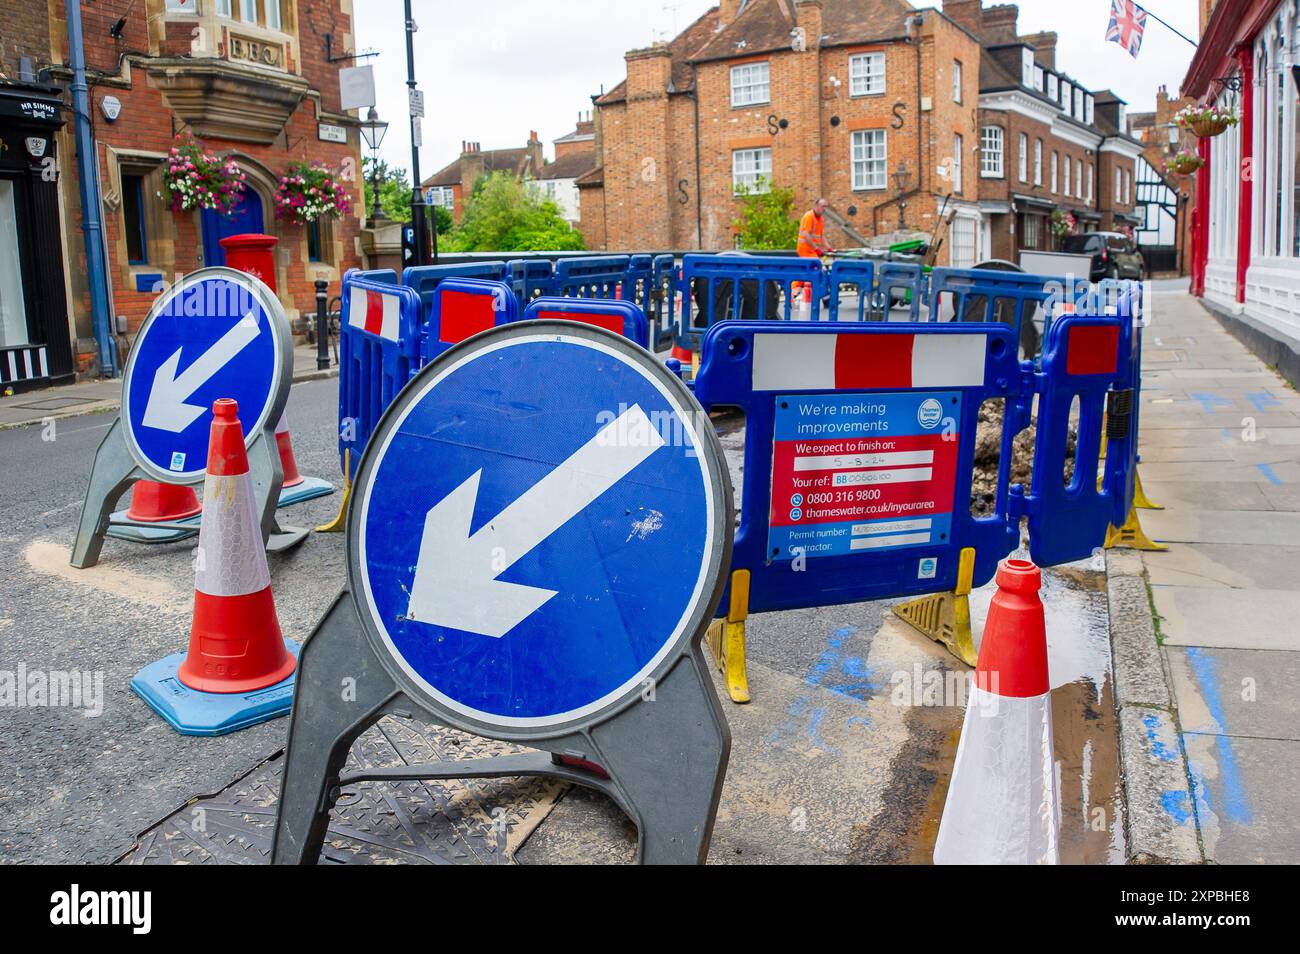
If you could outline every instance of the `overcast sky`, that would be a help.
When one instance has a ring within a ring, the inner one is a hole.
[[[573,129],[579,111],[591,109],[590,96],[617,84],[624,76],[623,53],[672,36],[713,5],[709,0],[481,0],[475,3],[413,0],[414,19],[419,27],[415,43],[416,76],[427,101],[420,161],[424,178],[458,156],[462,140],[479,141],[484,149],[522,146],[530,130],[537,129],[548,158],[553,157],[552,141]],[[1193,52],[1192,46],[1149,18],[1140,56],[1134,61],[1118,44],[1103,42],[1111,0],[1019,0],[1021,33],[1051,30],[1058,32],[1057,67],[1092,89],[1110,87],[1128,101],[1130,111],[1153,110],[1156,87],[1165,83],[1175,95]],[[380,154],[391,163],[410,170],[410,139],[407,119],[402,3],[398,0],[354,0],[357,51],[374,49],[382,54],[367,61],[374,64],[380,116],[391,123]],[[1188,0],[1151,0],[1147,8],[1195,40],[1198,30],[1196,4]]]

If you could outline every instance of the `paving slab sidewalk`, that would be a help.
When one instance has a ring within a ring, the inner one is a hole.
[[[116,410],[120,403],[122,381],[118,378],[89,380],[66,386],[24,392],[6,396],[0,395],[0,429],[25,426],[61,418]],[[294,348],[293,383],[338,375],[336,364],[325,370],[317,370],[315,346],[301,345]]]
[[[1183,283],[1157,283],[1145,338],[1140,469],[1148,496],[1168,509],[1139,511],[1144,530],[1153,538],[1171,543],[1167,553],[1110,551],[1111,603],[1122,602],[1130,632],[1115,631],[1116,660],[1133,860],[1226,863],[1296,863],[1300,849],[1300,708],[1293,703],[1300,681],[1300,453],[1293,426],[1300,415],[1300,395],[1232,336],[1190,295]],[[1151,628],[1140,618],[1146,596],[1155,615]]]

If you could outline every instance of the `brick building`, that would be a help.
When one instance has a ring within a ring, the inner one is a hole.
[[[1107,228],[1133,224],[1133,161],[1141,146],[1124,133],[1124,104],[1110,93],[1094,94],[1054,68],[1055,34],[1017,35],[1015,5],[982,8],[980,0],[946,0],[943,10],[916,9],[901,0],[724,0],[670,42],[627,53],[627,78],[595,101],[598,168],[577,181],[588,245],[616,249],[730,247],[740,207],[733,190],[762,178],[794,189],[799,210],[825,195],[833,212],[827,238],[833,246],[847,246],[903,226],[932,230],[941,209],[952,215],[951,231],[938,260],[966,267],[989,257],[1014,258],[1020,248],[1051,248],[1048,216],[1058,205],[1075,213],[1082,227]],[[1025,176],[1020,176],[1019,144],[1025,142]]]
[[[531,131],[524,147],[482,150],[479,142],[463,142],[460,156],[422,181],[421,185],[427,194],[430,189],[436,190],[433,204],[442,206],[452,211],[454,221],[459,221],[464,211],[465,203],[480,177],[503,170],[520,180],[535,178],[544,165],[542,145],[535,130]]]
[[[121,354],[152,304],[157,284],[199,267],[225,261],[218,240],[239,232],[265,232],[278,237],[275,280],[289,319],[315,310],[314,281],[323,278],[336,288],[344,270],[362,264],[358,243],[362,214],[357,117],[340,109],[339,64],[327,61],[327,35],[334,54],[351,49],[352,0],[102,0],[81,6],[106,251],[108,296]],[[244,198],[229,218],[210,212],[173,213],[161,197],[161,164],[177,133],[188,130],[213,152],[233,155],[247,176]],[[64,318],[80,371],[90,370],[95,362],[71,112],[50,143],[57,157],[66,297],[71,306]],[[275,218],[272,202],[279,178],[293,161],[319,162],[337,171],[352,197],[352,212],[340,219],[302,226]],[[24,53],[37,80],[65,89],[71,82],[63,1],[0,0],[0,15],[7,24],[37,8],[46,19],[40,40]],[[15,53],[5,44],[0,69],[16,70]]]
[[[795,189],[797,207],[807,207],[821,194],[853,233],[871,235],[904,226],[931,229],[942,195],[952,194],[952,204],[978,215],[971,161],[977,144],[974,118],[979,50],[973,38],[934,10],[916,11],[900,0],[799,0],[724,0],[670,42],[626,54],[627,78],[597,100],[596,139],[600,169],[579,181],[584,234],[610,248],[730,248],[740,205],[733,188],[763,179]],[[857,245],[854,235],[833,223],[827,235],[832,245]]]
[[[982,53],[979,70],[980,159],[978,172],[983,255],[1016,261],[1021,250],[1048,250],[1055,247],[1049,217],[1058,208],[1075,216],[1077,231],[1132,229],[1141,222],[1134,213],[1135,161],[1142,148],[1127,132],[1124,102],[1108,90],[1092,91],[1055,67],[1056,33],[1047,32],[1022,36],[1017,31],[1018,7],[1007,3],[983,8],[979,0],[945,0],[944,12],[981,41]]]
[[[1155,112],[1129,113],[1129,131],[1143,146],[1138,164],[1135,212],[1145,221],[1136,231],[1139,246],[1167,248],[1173,253],[1156,266],[1182,274],[1188,274],[1191,228],[1190,210],[1195,204],[1195,175],[1180,176],[1166,170],[1169,160],[1181,151],[1196,152],[1197,138],[1190,130],[1179,127],[1175,121],[1176,112],[1194,101],[1190,98],[1172,99],[1163,85],[1157,89]]]
[[[579,225],[580,214],[577,179],[593,170],[596,165],[594,126],[591,113],[579,116],[575,129],[564,136],[554,140],[555,159],[544,164],[536,175],[537,185],[547,197],[556,203],[562,214],[571,224]]]

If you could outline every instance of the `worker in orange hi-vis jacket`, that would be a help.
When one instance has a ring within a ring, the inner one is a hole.
[[[834,252],[824,239],[825,223],[824,212],[828,205],[826,198],[818,198],[811,209],[804,214],[800,222],[796,251],[798,256],[818,258]],[[796,294],[802,291],[802,282],[794,282],[791,290]]]

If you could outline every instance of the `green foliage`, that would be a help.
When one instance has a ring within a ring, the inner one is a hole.
[[[379,181],[380,204],[383,212],[391,221],[404,222],[411,220],[411,208],[412,190],[407,180],[405,170],[389,166],[385,161],[367,158],[363,160],[364,192],[365,209],[367,217],[373,206],[372,183],[377,173]]]
[[[793,212],[794,194],[793,189],[776,187],[767,188],[766,182],[760,182],[756,187],[737,190],[736,194],[742,201],[741,217],[733,221],[733,227],[738,234],[741,248],[748,250],[770,250],[795,248],[798,238],[798,221]]]
[[[562,216],[557,205],[532,187],[523,185],[507,172],[495,172],[476,182],[459,225],[451,230],[446,243],[448,252],[581,250],[585,248],[582,237]]]

